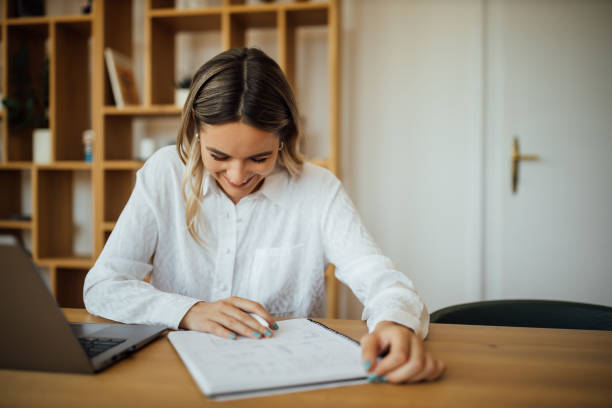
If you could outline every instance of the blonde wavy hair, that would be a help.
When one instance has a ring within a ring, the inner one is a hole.
[[[201,155],[201,148],[196,133],[208,125],[217,125],[235,122],[241,122],[278,136],[284,147],[279,153],[277,165],[283,168],[293,177],[299,176],[304,161],[299,149],[300,131],[298,109],[292,89],[277,63],[260,50],[252,48],[234,48],[219,54],[200,67],[193,78],[187,100],[183,108],[181,124],[177,137],[176,147],[179,155],[185,166],[185,170],[182,182],[183,197],[185,201],[185,218],[189,234],[200,244],[204,244],[200,219],[200,208],[205,170]]]

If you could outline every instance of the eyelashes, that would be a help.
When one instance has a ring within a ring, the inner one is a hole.
[[[226,156],[220,156],[213,154],[211,154],[211,156],[214,160],[219,161],[225,161],[229,158]],[[269,155],[268,157],[262,158],[250,158],[251,161],[255,163],[262,163],[268,160],[269,159]]]

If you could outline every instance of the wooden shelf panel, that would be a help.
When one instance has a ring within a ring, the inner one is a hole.
[[[47,164],[35,164],[34,167],[39,170],[91,170],[93,165],[90,163],[82,161],[58,161]]]
[[[53,267],[71,269],[89,269],[94,265],[94,260],[92,257],[72,256],[68,256],[64,257],[40,258],[35,260],[38,265],[48,267]]]
[[[221,16],[223,9],[222,7],[210,7],[208,8],[197,8],[185,9],[163,8],[156,9],[156,8],[147,11],[147,15],[150,17],[193,17],[203,17],[212,15],[213,16],[217,15]]]
[[[206,14],[221,13],[225,11],[240,13],[253,13],[288,10],[291,11],[303,11],[322,9],[328,9],[331,3],[324,1],[319,2],[305,2],[283,3],[259,4],[246,5],[242,4],[236,4],[227,6],[215,7],[207,7],[180,9],[169,7],[154,7],[147,12],[151,16],[169,16],[192,15],[201,15]]]
[[[0,169],[15,170],[32,170],[35,166],[32,162],[24,161],[7,161],[9,162],[4,162],[0,163]]]
[[[94,21],[92,15],[67,15],[65,16],[46,16],[24,17],[15,17],[1,20],[8,26],[41,25],[55,23],[90,23]]]
[[[27,230],[32,228],[32,222],[30,221],[25,221],[5,220],[0,220],[0,229],[24,230]]]
[[[84,15],[54,16],[50,17],[51,21],[55,23],[61,23],[59,24],[70,23],[93,23],[93,17],[90,13],[89,15]]]
[[[226,8],[231,12],[241,12],[246,13],[250,12],[273,11],[304,11],[324,9],[327,10],[330,6],[330,2],[295,2],[293,3],[261,4],[247,5],[231,5]]]
[[[11,161],[0,163],[0,170],[32,170],[36,169],[45,170],[92,170],[92,163],[88,163],[83,161],[57,161],[45,164],[41,164],[23,161],[16,161],[14,162]]]
[[[48,25],[52,20],[52,18],[47,16],[38,16],[36,17],[31,17],[9,18],[4,20],[4,23],[8,26],[41,26]]]
[[[127,106],[123,108],[118,108],[114,106],[104,106],[102,111],[104,115],[109,116],[154,116],[158,115],[162,116],[175,115],[180,115],[182,111],[182,107],[172,104],[167,104],[163,105],[141,106]]]
[[[109,161],[103,161],[103,168],[106,170],[138,170],[143,166],[144,162],[135,160],[118,160],[114,161],[113,160]]]
[[[102,230],[106,232],[109,232],[113,230],[116,224],[116,222],[103,222],[102,225]]]

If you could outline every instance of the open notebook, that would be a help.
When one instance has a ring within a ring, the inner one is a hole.
[[[169,334],[169,339],[203,393],[210,398],[223,400],[338,386],[365,383],[367,377],[362,365],[360,347],[359,343],[317,322],[307,319],[292,319],[278,322],[279,328],[272,338],[257,340],[241,337],[236,340],[225,339],[211,334],[192,331],[176,331]]]

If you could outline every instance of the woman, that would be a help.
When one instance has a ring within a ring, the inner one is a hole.
[[[364,367],[372,381],[407,382],[437,379],[445,367],[426,351],[422,340],[426,335],[430,317],[408,278],[395,269],[389,258],[385,258],[363,227],[353,205],[336,177],[326,170],[304,162],[298,150],[300,136],[297,109],[292,91],[277,63],[257,49],[232,49],[218,55],[201,67],[195,75],[183,113],[176,149],[168,147],[159,150],[138,172],[135,188],[98,260],[88,274],[84,285],[84,302],[90,313],[125,323],[165,324],[169,327],[203,331],[230,338],[240,335],[258,339],[274,335],[250,314],[257,314],[276,330],[273,316],[321,316],[324,312],[324,269],[330,262],[336,266],[336,276],[351,288],[365,306],[363,316],[371,332],[361,340]],[[377,362],[377,356],[385,351],[388,355]],[[151,273],[150,284],[143,280]]]

